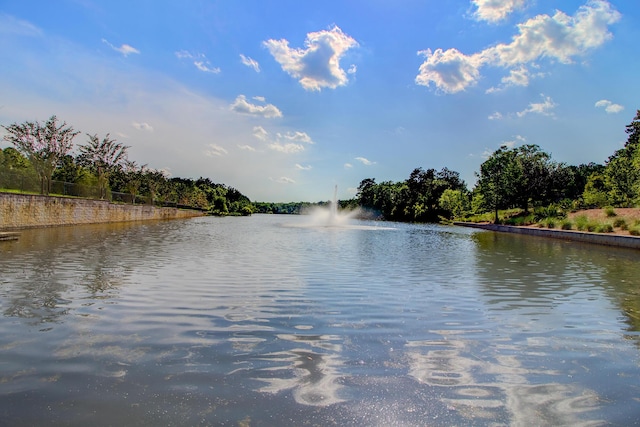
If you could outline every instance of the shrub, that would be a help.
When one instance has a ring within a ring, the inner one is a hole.
[[[544,221],[547,227],[548,228],[552,229],[555,228],[556,224],[555,219],[553,218],[548,218]]]
[[[599,233],[608,233],[613,232],[613,227],[611,224],[605,223],[600,223],[602,224],[598,224],[595,231]]]
[[[613,223],[613,227],[620,228],[625,231],[628,227],[625,219],[623,218],[616,218]]]
[[[561,229],[564,230],[571,230],[573,225],[570,220],[563,220],[561,224]]]
[[[604,211],[607,217],[614,217],[617,215],[613,207],[612,207],[609,206],[604,208]]]
[[[629,234],[633,235],[634,236],[640,236],[640,227],[633,227],[629,229]]]
[[[589,222],[586,225],[586,231],[591,232],[595,232],[598,226],[598,224]]]
[[[576,227],[578,231],[583,231],[587,228],[588,220],[586,216],[584,215],[580,215],[575,218]]]

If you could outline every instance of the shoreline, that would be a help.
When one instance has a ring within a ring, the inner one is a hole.
[[[596,233],[578,231],[514,226],[503,225],[487,223],[478,223],[460,222],[454,221],[453,225],[497,232],[503,232],[543,237],[583,243],[588,243],[616,247],[634,249],[640,249],[640,237],[614,234]]]

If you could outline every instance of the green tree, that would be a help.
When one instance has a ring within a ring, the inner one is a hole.
[[[498,210],[508,207],[513,203],[515,191],[514,187],[515,179],[519,174],[515,162],[515,152],[507,147],[503,145],[491,155],[486,161],[481,164],[479,173],[478,174],[477,191],[483,198],[488,208],[495,213],[494,221],[499,223]]]
[[[636,115],[630,124],[626,126],[625,132],[628,134],[628,138],[623,148],[618,150],[608,159],[604,173],[606,180],[606,184],[609,190],[609,198],[612,204],[624,206],[632,206],[639,197],[638,190],[640,186],[640,161],[638,161],[640,148],[640,110],[637,110]]]
[[[110,174],[117,168],[124,165],[124,163],[127,159],[127,151],[128,147],[110,138],[108,133],[101,141],[97,135],[86,134],[89,139],[87,144],[79,146],[80,152],[78,159],[79,163],[93,171],[97,175],[101,199],[106,198]]]
[[[447,217],[452,218],[460,218],[471,209],[469,195],[464,191],[459,189],[455,190],[447,188],[442,194],[439,201],[439,204],[442,209],[447,212]]]
[[[52,175],[59,162],[73,148],[73,139],[79,132],[74,130],[64,122],[59,127],[57,118],[54,114],[43,126],[37,121],[33,122],[27,121],[21,124],[14,123],[8,126],[1,126],[8,132],[3,138],[14,145],[16,149],[26,156],[36,171],[40,180],[40,194],[46,194],[50,193]]]

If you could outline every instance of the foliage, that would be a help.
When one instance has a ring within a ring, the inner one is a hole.
[[[356,198],[361,207],[367,210],[375,212],[384,219],[399,221],[416,221],[420,222],[437,221],[440,215],[446,217],[459,216],[469,209],[469,199],[465,184],[460,178],[459,173],[445,168],[440,171],[429,169],[415,168],[407,180],[400,182],[388,181],[377,183],[371,178],[362,180],[357,190]],[[442,197],[446,190],[452,190],[443,198]],[[454,208],[457,214],[452,213]]]
[[[106,198],[109,181],[109,176],[115,169],[124,165],[127,158],[127,150],[129,147],[123,145],[110,138],[108,133],[101,141],[96,134],[94,135],[87,134],[89,140],[87,144],[79,146],[80,152],[77,158],[79,164],[91,170],[98,177],[98,185],[100,189],[100,199]]]
[[[8,126],[1,126],[8,132],[3,138],[14,145],[16,149],[27,157],[41,181],[41,194],[48,194],[51,187],[52,174],[62,159],[72,148],[74,138],[79,132],[74,130],[64,122],[58,126],[58,118],[54,114],[43,126],[37,121],[33,122],[27,121],[21,124],[14,123]]]

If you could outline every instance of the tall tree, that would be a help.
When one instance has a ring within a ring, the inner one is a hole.
[[[498,213],[499,209],[507,208],[512,202],[515,191],[513,187],[514,179],[518,172],[515,167],[515,152],[506,146],[500,146],[486,161],[481,164],[478,176],[477,190],[482,196],[488,208],[494,211],[495,215],[495,222],[499,222]]]
[[[632,205],[640,196],[638,192],[640,189],[640,110],[637,110],[636,115],[631,123],[627,125],[625,131],[629,135],[624,147],[618,150],[608,159],[605,171],[606,183],[610,190],[609,198],[614,204],[628,206]]]
[[[70,152],[73,146],[73,139],[79,132],[75,130],[64,122],[58,126],[58,118],[54,114],[43,126],[37,121],[33,122],[27,121],[21,124],[15,123],[8,126],[1,126],[8,132],[3,138],[12,144],[23,154],[28,158],[38,175],[41,185],[40,194],[49,194],[51,187],[51,179],[53,172],[63,157]]]
[[[101,141],[97,135],[86,134],[89,139],[87,144],[79,146],[80,152],[78,159],[80,164],[87,167],[96,174],[100,191],[100,198],[103,199],[106,197],[109,184],[109,177],[115,168],[122,166],[127,159],[127,153],[128,147],[111,139],[108,133]]]

